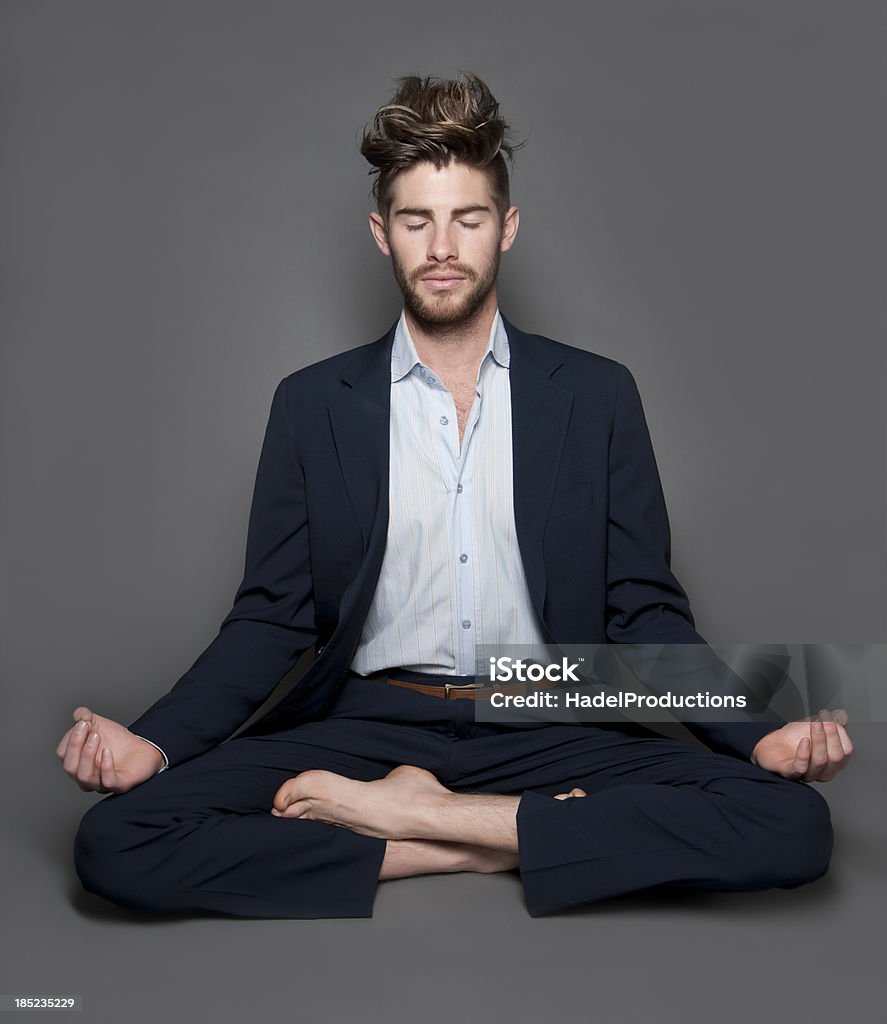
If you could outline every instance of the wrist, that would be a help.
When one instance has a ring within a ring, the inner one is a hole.
[[[133,734],[139,739],[143,741],[149,745],[157,755],[157,766],[154,773],[155,775],[165,770],[169,767],[169,761],[167,756],[163,750],[156,744],[144,737],[137,734]]]

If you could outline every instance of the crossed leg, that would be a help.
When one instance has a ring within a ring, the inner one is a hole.
[[[567,730],[530,737],[503,737],[501,743],[521,743],[525,758],[512,761],[513,772],[503,770],[507,747],[497,752],[489,745],[460,782],[475,791],[454,792],[441,785],[431,773],[410,765],[400,766],[384,778],[366,784],[328,772],[310,771],[287,781],[275,795],[275,809],[281,816],[327,822],[366,836],[385,837],[392,853],[380,867],[380,879],[423,873],[447,854],[438,844],[461,843],[516,855],[530,913],[534,916],[657,885],[733,891],[796,887],[819,877],[826,871],[831,849],[831,829],[826,801],[810,786],[782,779],[747,762],[664,739]],[[566,778],[583,784],[569,789],[551,781]]]
[[[378,880],[442,871],[519,871],[532,916],[656,885],[681,885],[726,890],[792,887],[820,876],[826,869],[832,840],[827,806],[817,792],[726,756],[694,751],[680,743],[580,728],[468,739],[454,751],[445,731],[342,719],[301,725],[288,735],[234,739],[131,790],[99,801],[84,817],[75,844],[75,862],[84,887],[122,905],[146,912],[207,911],[251,917],[369,917]],[[457,793],[437,780],[458,778]]]
[[[307,771],[288,781],[277,791],[271,813],[279,817],[320,821],[346,828],[357,833],[388,840],[378,879],[383,880],[450,871],[496,872],[515,869],[519,866],[517,822],[518,795],[455,793],[443,786],[431,772],[416,766],[400,765],[380,780],[363,782],[322,770]],[[577,787],[554,798],[560,800],[587,795]]]

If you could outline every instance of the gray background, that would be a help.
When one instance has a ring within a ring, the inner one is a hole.
[[[213,637],[239,583],[254,470],[274,385],[294,368],[380,336],[399,313],[399,293],[366,228],[370,181],[355,142],[398,74],[481,73],[528,144],[517,156],[512,197],[523,213],[517,245],[503,260],[499,304],[517,326],[619,359],[633,370],[644,401],[672,520],[674,570],[689,592],[700,632],[714,643],[886,641],[884,378],[883,219],[884,4],[705,0],[481,3],[113,2],[4,1],[0,48],[2,180],[0,195],[4,857],[2,993],[82,993],[85,1020],[257,1019],[431,1021],[692,1021],[885,1019],[880,981],[883,906],[885,726],[856,724],[857,764],[825,788],[839,835],[830,876],[803,890],[746,896],[638,895],[555,918],[530,920],[515,876],[439,876],[382,884],[371,921],[247,921],[193,918],[147,923],[79,891],[69,850],[79,817],[93,801],[63,774],[53,751],[79,702],[127,723],[170,687]]]

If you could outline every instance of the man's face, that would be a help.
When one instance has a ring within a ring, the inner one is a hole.
[[[511,247],[517,229],[518,211],[513,207],[506,213],[505,224],[500,226],[498,211],[490,191],[488,176],[482,171],[454,161],[439,170],[427,161],[399,174],[395,181],[387,228],[379,214],[370,214],[372,231],[381,251],[391,256],[395,277],[404,297],[404,305],[416,320],[429,326],[457,326],[471,320],[489,297],[495,285],[501,253]]]

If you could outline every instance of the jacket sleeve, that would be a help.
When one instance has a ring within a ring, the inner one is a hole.
[[[208,750],[225,740],[261,705],[316,637],[303,472],[297,461],[287,408],[286,383],[283,379],[274,393],[256,476],[249,521],[244,575],[231,608],[216,637],[172,688],[128,727],[160,748],[171,767]]]
[[[636,382],[627,367],[618,363],[615,409],[610,441],[607,579],[607,634],[620,658],[653,693],[695,694],[701,689],[724,695],[744,696],[751,711],[740,721],[735,711],[719,717],[731,720],[713,721],[718,712],[684,710],[678,714],[685,725],[711,748],[748,759],[757,741],[785,721],[761,705],[759,698],[716,655],[697,632],[687,596],[671,571],[670,528],[656,461]]]

